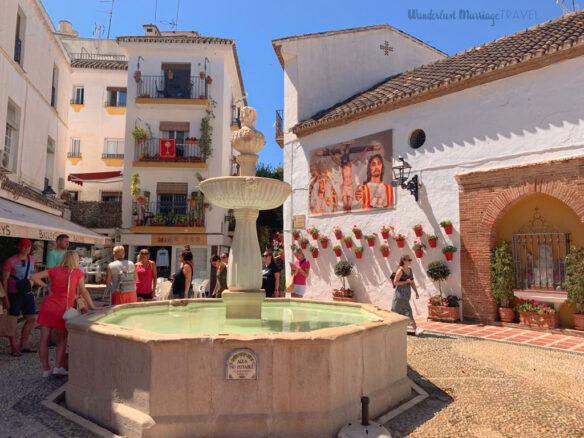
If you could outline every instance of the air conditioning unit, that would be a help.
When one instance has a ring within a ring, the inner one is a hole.
[[[59,178],[58,181],[58,190],[63,190],[65,185],[65,179],[63,178]]]

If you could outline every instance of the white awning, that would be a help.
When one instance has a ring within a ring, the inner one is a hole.
[[[47,241],[55,240],[59,234],[67,234],[71,242],[91,244],[111,245],[111,240],[106,236],[96,233],[89,229],[57,216],[4,199],[0,199],[0,236],[7,237],[16,237]]]

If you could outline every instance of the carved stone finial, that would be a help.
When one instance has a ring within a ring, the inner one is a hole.
[[[240,176],[255,176],[255,168],[258,158],[257,153],[262,149],[265,144],[265,138],[262,133],[256,130],[254,126],[256,122],[257,114],[255,109],[251,107],[244,107],[240,109],[240,119],[242,124],[242,128],[232,134],[232,147],[242,154],[236,159],[240,167]]]

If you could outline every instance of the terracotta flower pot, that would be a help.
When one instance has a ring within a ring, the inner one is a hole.
[[[520,324],[530,327],[541,328],[557,328],[559,323],[558,316],[557,314],[540,314],[532,312],[519,312]]]
[[[334,232],[334,234],[337,240],[341,240],[343,236],[343,233],[339,231],[340,232]]]
[[[381,232],[382,238],[387,240],[388,238],[389,240],[389,233],[390,235],[389,231],[385,232]]]
[[[354,235],[355,235],[356,239],[361,239],[362,235],[362,231],[353,231]]]
[[[293,234],[293,239],[297,241],[300,239],[300,234]]]
[[[449,225],[444,225],[444,229],[446,234],[448,235],[452,234],[453,230],[453,225],[451,224]]]
[[[318,258],[319,253],[318,251],[314,251],[310,254],[312,254],[312,257],[316,259],[317,258]]]
[[[319,237],[319,233],[313,233],[312,236],[313,240],[317,240]]]
[[[352,248],[353,242],[351,241],[346,241],[344,242],[346,247],[347,248]]]
[[[363,255],[363,253],[361,252],[356,252],[355,254],[357,259],[362,259]]]
[[[423,256],[423,250],[421,249],[419,250],[414,250],[414,251],[416,258],[422,258]]]
[[[342,253],[343,252],[339,249],[335,249],[337,250],[334,250],[334,252],[337,257],[341,257]]]
[[[574,327],[575,330],[580,330],[584,331],[584,314],[573,314],[575,326]]]
[[[448,253],[444,253],[445,257],[448,262],[451,262],[453,259],[453,254],[455,253],[451,252],[446,252]]]
[[[398,248],[403,249],[405,245],[405,240],[396,240],[396,245],[397,243]]]
[[[417,237],[421,237],[423,232],[423,228],[421,227],[414,229],[415,234]]]
[[[431,248],[436,248],[437,244],[437,240],[435,239],[432,239],[428,240],[428,243]]]
[[[321,242],[321,246],[324,250],[325,249],[328,247],[328,241],[321,241],[320,244]]]
[[[511,308],[498,307],[498,311],[499,317],[501,322],[508,323],[513,323],[515,320],[515,309]]]
[[[302,250],[307,249],[308,245],[307,243],[300,243],[300,246]]]
[[[382,251],[381,253],[384,258],[390,257],[389,256],[390,252],[388,251]]]
[[[433,319],[438,319],[450,322],[458,321],[459,317],[459,307],[434,306],[428,305],[428,318]]]
[[[367,242],[369,246],[369,247],[373,247],[375,244],[375,239],[370,239],[372,240],[367,240]]]

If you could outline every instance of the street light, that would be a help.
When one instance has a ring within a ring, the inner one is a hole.
[[[401,164],[392,168],[394,179],[391,183],[392,187],[396,187],[400,186],[402,189],[407,190],[412,194],[417,202],[418,198],[419,181],[417,175],[415,175],[408,181],[411,171],[411,165],[407,162],[401,157],[399,157],[398,160]]]

